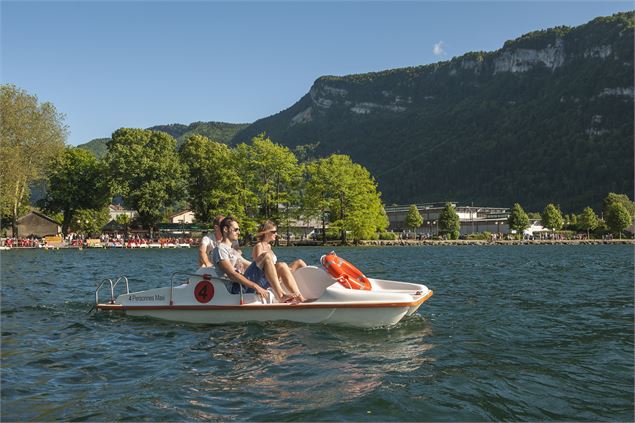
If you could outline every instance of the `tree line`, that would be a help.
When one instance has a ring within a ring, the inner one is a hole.
[[[515,231],[518,236],[522,236],[524,230],[530,227],[530,219],[539,219],[543,227],[554,232],[562,230],[579,231],[585,231],[589,239],[592,231],[609,232],[621,236],[625,229],[633,223],[635,218],[635,203],[625,194],[609,193],[603,201],[602,217],[599,217],[591,207],[585,207],[581,213],[563,214],[558,205],[551,203],[547,205],[541,213],[534,212],[526,213],[519,203],[515,203],[507,220],[508,227]],[[446,203],[438,217],[439,233],[450,239],[458,239],[460,231],[460,220],[452,203]],[[415,204],[411,204],[406,217],[405,226],[410,229],[415,230],[423,224],[423,219]]]
[[[121,197],[126,205],[138,211],[138,223],[146,229],[153,228],[162,221],[167,211],[188,208],[194,211],[198,222],[209,223],[216,214],[235,215],[248,231],[253,231],[262,219],[272,219],[282,226],[294,219],[316,219],[322,223],[324,238],[326,225],[345,242],[348,235],[355,240],[372,238],[387,228],[388,221],[375,180],[366,168],[352,161],[348,155],[335,154],[322,158],[315,157],[316,145],[301,145],[292,150],[274,142],[263,133],[253,137],[250,142],[231,147],[201,135],[192,135],[177,149],[177,139],[162,131],[125,128],[116,130],[108,142],[106,155],[100,160],[87,150],[64,146],[68,131],[63,117],[51,103],[39,103],[36,97],[12,85],[1,85],[0,210],[3,220],[12,222],[13,233],[17,234],[16,219],[29,210],[29,190],[36,181],[46,181],[46,196],[38,204],[43,210],[57,215],[65,235],[70,231],[89,233],[98,232],[108,221],[108,206],[114,197]],[[635,206],[626,195],[610,193],[605,200],[601,220],[589,206],[580,214],[563,215],[556,205],[549,204],[540,216],[545,227],[558,231],[565,226],[589,232],[602,227],[619,234],[633,221]],[[439,232],[455,239],[459,236],[460,221],[449,203],[439,217]],[[529,226],[529,215],[516,203],[508,220],[509,227],[520,233]],[[421,217],[412,205],[406,226],[416,228],[422,224]],[[118,223],[129,225],[129,220],[122,216]]]
[[[38,105],[37,98],[11,85],[2,85],[2,149],[0,156],[3,172],[3,191],[1,207],[3,216],[10,216],[15,235],[17,231],[16,220],[29,206],[28,186],[39,179],[47,182],[46,196],[37,204],[45,211],[58,214],[64,235],[70,231],[94,231],[107,219],[107,208],[114,196],[122,198],[125,205],[138,212],[138,223],[146,229],[155,228],[162,220],[167,210],[191,208],[198,222],[209,223],[216,214],[234,215],[248,231],[253,231],[263,219],[271,219],[282,225],[293,219],[317,219],[338,231],[343,242],[349,236],[355,239],[367,238],[389,226],[375,179],[366,169],[345,155],[334,154],[324,158],[313,157],[314,146],[302,146],[293,150],[275,143],[262,133],[249,142],[232,147],[200,135],[192,135],[177,149],[177,139],[162,131],[125,128],[116,130],[107,144],[107,153],[103,159],[98,159],[89,151],[64,145],[66,134],[63,118],[49,103]],[[32,133],[37,124],[50,131]]]

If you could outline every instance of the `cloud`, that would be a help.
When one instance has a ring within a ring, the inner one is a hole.
[[[433,49],[433,54],[436,56],[445,56],[446,54],[445,50],[444,49],[444,45],[443,41],[439,41],[439,42],[434,44]]]

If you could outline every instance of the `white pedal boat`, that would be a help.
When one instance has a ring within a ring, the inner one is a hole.
[[[97,289],[95,296],[97,310],[119,310],[133,316],[141,316],[181,322],[211,324],[221,324],[254,321],[286,321],[340,325],[367,328],[393,326],[406,316],[412,314],[434,293],[424,285],[411,283],[368,278],[372,286],[371,290],[347,289],[320,267],[308,266],[293,272],[300,290],[309,301],[297,304],[277,303],[272,294],[264,302],[254,294],[230,294],[225,283],[226,279],[216,277],[212,269],[202,268],[195,274],[173,274],[171,286],[129,293],[127,278],[121,277],[114,283],[109,279],[103,280]],[[110,282],[111,298],[109,303],[99,303],[98,292],[105,282]],[[125,281],[127,291],[115,298],[114,291],[119,281]],[[182,284],[174,283],[177,276],[188,277]]]

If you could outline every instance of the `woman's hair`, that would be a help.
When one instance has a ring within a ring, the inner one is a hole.
[[[261,224],[258,229],[258,233],[256,235],[256,239],[261,242],[263,238],[266,233],[273,229],[277,226],[274,222],[270,220],[267,220]]]
[[[225,227],[230,228],[232,222],[237,222],[237,221],[232,215],[225,217],[220,223],[220,229],[224,236],[224,229]]]
[[[214,219],[212,225],[215,226],[219,226],[220,228],[220,224],[225,217],[226,216],[220,215],[216,215]]]

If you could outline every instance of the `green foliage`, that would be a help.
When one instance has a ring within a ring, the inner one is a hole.
[[[11,218],[14,234],[18,235],[16,221],[28,203],[30,186],[34,182],[43,178],[50,161],[63,151],[67,130],[63,117],[50,102],[39,103],[37,97],[29,94],[13,85],[0,85],[0,214]]]
[[[596,229],[598,226],[598,220],[597,216],[591,207],[586,207],[583,211],[578,218],[577,222],[578,228],[582,229],[587,231],[587,239],[590,235],[590,231]]]
[[[439,233],[447,235],[449,239],[458,239],[460,231],[460,222],[459,217],[451,203],[446,203],[445,207],[441,212],[439,216]]]
[[[250,197],[243,187],[243,183],[236,166],[232,150],[227,145],[211,141],[202,135],[195,135],[190,137],[180,149],[180,157],[187,170],[187,176],[188,198],[190,206],[195,213],[198,222],[211,222],[217,214],[232,215],[240,220],[245,217],[245,207]]]
[[[406,218],[406,227],[411,228],[409,229],[415,230],[420,227],[423,223],[423,219],[419,212],[417,207],[415,204],[411,204]]]
[[[129,225],[131,221],[130,216],[127,214],[118,214],[115,219],[116,223],[120,224],[121,225]]]
[[[48,180],[49,184],[46,197],[42,202],[44,210],[51,212],[61,212],[63,216],[62,223],[62,233],[66,235],[77,210],[82,209],[102,209],[107,206],[111,198],[109,185],[107,180],[105,164],[97,160],[93,154],[86,150],[69,147],[52,161],[48,170]]]
[[[300,163],[304,163],[316,160],[318,158],[316,152],[319,146],[319,142],[315,142],[317,143],[299,145],[294,148],[294,153]]]
[[[542,222],[543,227],[548,228],[554,231],[562,229],[564,222],[562,215],[558,207],[553,204],[548,204],[545,208],[541,216]]]
[[[603,212],[605,215],[609,213],[610,206],[616,203],[622,204],[629,214],[631,219],[635,218],[635,203],[631,201],[629,197],[625,194],[618,194],[611,192],[607,196],[603,201]]]
[[[391,231],[380,231],[379,234],[378,238],[381,240],[395,240],[398,238],[397,234]]]
[[[78,145],[77,148],[83,149],[88,151],[92,153],[96,158],[103,159],[106,155],[108,150],[107,145],[111,138],[97,138],[99,139],[94,139],[84,144]]]
[[[507,223],[508,223],[509,228],[515,230],[519,236],[522,236],[524,230],[530,227],[529,219],[527,215],[519,203],[515,203],[512,209]]]
[[[220,143],[229,144],[231,140],[236,134],[239,131],[246,128],[249,124],[236,124],[220,122],[195,122],[188,125],[179,124],[157,125],[146,129],[151,130],[165,132],[177,140],[177,147],[181,147],[189,138],[195,135],[200,135]],[[92,152],[98,158],[104,158],[107,152],[107,144],[111,138],[100,138],[94,139],[84,144],[79,145],[78,148],[82,148]]]
[[[176,140],[164,132],[125,128],[121,128],[114,132],[111,140],[108,144],[108,152],[106,159],[108,165],[114,193],[122,196],[126,204],[135,209],[139,214],[139,220],[146,228],[153,227],[161,220],[163,210],[173,202],[179,200],[185,191],[184,172],[176,151]]]
[[[564,26],[560,26],[545,30],[534,31],[524,35],[517,39],[505,42],[504,48],[509,49],[513,48],[524,49],[543,49],[555,45],[557,39],[564,37],[567,33],[571,31],[571,28]]]
[[[346,239],[346,231],[350,231],[354,240],[369,239],[375,231],[385,229],[388,224],[387,218],[381,202],[376,183],[368,171],[360,165],[352,162],[348,156],[342,155],[332,155],[327,158],[310,163],[306,166],[307,178],[304,194],[305,207],[306,211],[313,211],[314,215],[319,216],[325,211],[330,212],[330,228],[339,230],[343,243]]]
[[[105,207],[100,209],[80,209],[75,211],[73,215],[73,219],[70,223],[70,229],[76,233],[90,237],[94,236],[98,236],[101,234],[101,230],[109,221],[109,207]]]
[[[485,231],[481,233],[471,233],[467,235],[467,239],[470,240],[491,240],[492,238],[492,233],[488,231]]]
[[[622,233],[627,227],[633,223],[633,219],[626,208],[622,203],[618,202],[614,202],[608,206],[607,212],[605,214],[605,220],[607,225],[609,229],[612,233],[619,234],[620,238]]]
[[[274,143],[263,133],[252,139],[251,145],[241,144],[236,147],[236,163],[247,189],[255,195],[257,199],[258,216],[263,219],[271,219],[278,220],[282,218],[280,206],[295,204],[297,200],[293,195],[300,181],[301,171],[294,153],[288,148]]]

